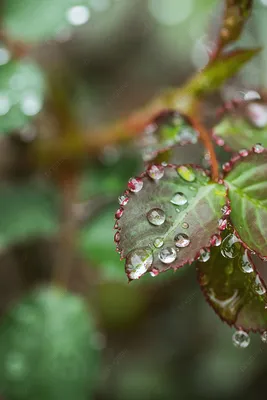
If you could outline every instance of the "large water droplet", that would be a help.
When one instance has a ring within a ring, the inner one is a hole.
[[[175,238],[174,237],[176,247],[183,248],[188,247],[190,243],[190,239],[189,239],[188,235],[187,235],[183,233],[180,233],[176,235]]]
[[[188,199],[187,198],[183,193],[179,192],[177,192],[173,197],[171,200],[171,203],[175,205],[180,205],[178,206],[184,205],[188,203]]]
[[[148,168],[147,172],[151,179],[156,180],[157,180],[161,179],[164,175],[164,167],[161,165],[152,165]]]
[[[245,250],[243,255],[240,258],[240,266],[241,270],[245,273],[249,273],[253,272],[253,266],[248,256],[248,252],[249,251]]]
[[[210,258],[210,251],[207,249],[202,249],[200,250],[200,254],[198,260],[198,261],[203,262],[207,262]]]
[[[130,178],[130,180],[128,182],[128,187],[130,191],[136,193],[140,191],[143,187],[143,180],[140,178]]]
[[[160,251],[159,257],[160,261],[164,263],[165,264],[169,264],[175,261],[177,254],[175,249],[171,247],[166,247]]]
[[[123,195],[119,197],[118,200],[118,201],[121,206],[125,206],[128,202],[129,201],[129,197],[125,195]]]
[[[241,330],[238,330],[233,334],[232,339],[234,346],[238,348],[244,348],[248,347],[250,343],[250,339],[249,335],[245,332]]]
[[[258,143],[254,145],[252,149],[254,153],[260,154],[261,153],[264,151],[264,147],[260,144]]]
[[[76,5],[78,6],[74,6],[68,9],[66,15],[67,21],[72,25],[77,26],[85,24],[89,19],[90,17],[90,11],[88,7],[81,5]]]
[[[261,335],[261,341],[266,344],[267,342],[267,331],[264,331]]]
[[[187,182],[191,182],[195,181],[196,177],[194,172],[192,168],[187,166],[182,165],[182,166],[177,167],[177,171],[179,175],[183,180]]]
[[[265,294],[266,293],[266,289],[262,281],[261,280],[259,275],[257,275],[254,282],[253,281],[252,287],[256,294],[261,295]]]
[[[153,256],[152,252],[150,248],[140,248],[138,249],[133,250],[127,255],[126,260],[125,268],[127,274],[130,279],[138,279],[152,266],[153,260]]]
[[[223,240],[221,248],[221,253],[225,258],[229,258],[232,259],[238,256],[240,249],[241,245],[237,237],[233,234],[230,234]]]
[[[164,241],[163,238],[162,238],[159,237],[155,239],[153,245],[154,243],[154,247],[159,248],[160,248],[164,245]]]
[[[151,209],[147,214],[147,218],[149,222],[153,225],[158,226],[162,225],[165,221],[166,217],[164,211],[159,208],[153,208],[155,209]]]

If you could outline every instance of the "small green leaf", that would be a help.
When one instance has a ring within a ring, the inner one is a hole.
[[[58,227],[57,214],[57,206],[56,197],[52,189],[32,184],[16,184],[15,186],[7,184],[1,184],[0,189],[1,194],[0,199],[0,248],[5,248],[21,241],[39,237],[54,235],[57,231]]]
[[[267,303],[266,286],[257,273],[250,256],[249,251],[244,248],[230,229],[223,233],[221,246],[212,248],[210,259],[204,263],[197,262],[197,267],[199,283],[207,300],[221,319],[229,324],[247,331],[265,331],[267,328],[267,315],[265,307]]]
[[[52,38],[58,34],[64,29],[70,27],[72,19],[68,12],[73,6],[82,6],[86,8],[80,12],[85,12],[75,23],[75,17],[72,25],[79,25],[87,21],[89,17],[88,7],[90,4],[90,0],[25,0],[21,2],[17,0],[4,0],[4,5],[2,6],[1,15],[5,32],[13,38],[30,42],[35,42]]]
[[[90,396],[95,378],[98,361],[96,351],[93,347],[93,337],[94,331],[92,318],[85,303],[80,298],[55,288],[43,288],[36,290],[10,309],[1,321],[0,330],[0,386],[1,394],[11,400],[57,400],[61,399],[70,400],[76,399],[87,400]]]
[[[267,173],[267,154],[265,151],[259,154],[257,151],[262,151],[261,146],[255,146],[255,153],[250,153],[247,157],[239,159],[234,165],[233,170],[225,177],[225,182],[229,188],[229,197],[232,209],[231,216],[231,220],[241,240],[252,250],[257,252],[262,256],[267,256],[267,183],[266,179]]]
[[[45,83],[43,75],[41,71],[37,65],[31,62],[25,61],[13,61],[4,65],[0,66],[0,136],[13,130],[21,128],[41,110],[44,101]]]
[[[117,211],[116,216],[118,220],[118,245],[123,257],[126,257],[126,271],[130,279],[136,279],[148,271],[155,275],[171,268],[176,269],[194,260],[200,253],[201,249],[210,246],[210,237],[219,231],[219,220],[223,214],[222,207],[226,202],[226,189],[223,185],[211,182],[202,170],[188,165],[178,166],[170,165],[164,168],[160,166],[151,166],[141,178],[131,179],[128,184],[130,192],[125,195],[130,200]]]

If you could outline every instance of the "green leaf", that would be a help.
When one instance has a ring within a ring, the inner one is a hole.
[[[128,184],[130,191],[126,196],[129,200],[126,205],[122,205],[116,214],[118,221],[118,245],[122,256],[126,258],[126,271],[130,279],[137,279],[148,271],[155,275],[171,268],[176,269],[192,261],[199,256],[201,249],[210,245],[210,237],[219,231],[218,223],[223,213],[222,207],[226,202],[226,189],[223,185],[212,182],[199,167],[194,169],[189,165],[180,166],[170,165],[164,168],[160,166],[151,166],[141,178],[131,179]]]
[[[43,75],[41,71],[37,65],[31,62],[25,61],[13,61],[4,65],[0,66],[0,136],[13,130],[21,128],[28,123],[31,118],[38,114],[42,107],[44,101],[45,83]]]
[[[95,378],[98,359],[96,352],[92,345],[94,331],[92,318],[83,300],[75,296],[55,288],[42,288],[34,291],[10,309],[1,321],[0,330],[0,382],[1,394],[11,400],[58,400],[62,399],[69,400],[87,400],[90,396]]]
[[[19,184],[13,185],[5,184],[1,184],[0,189],[0,248],[5,248],[23,240],[28,240],[37,237],[41,237],[54,235],[57,231],[58,227],[57,206],[56,197],[52,189],[31,183],[32,184]]]
[[[225,13],[223,21],[223,25],[220,31],[220,34],[218,42],[218,48],[221,50],[227,45],[235,41],[239,38],[245,24],[247,20],[251,15],[253,0],[225,0],[226,6]]]
[[[180,114],[176,111],[165,111],[156,117],[147,127],[143,135],[139,138],[138,143],[141,149],[144,161],[148,162],[154,159],[159,155],[178,145],[193,144],[198,142],[198,134],[193,127],[191,121],[185,116]]]
[[[265,147],[267,147],[267,108],[265,104],[253,101],[251,102],[245,102],[235,106],[234,108],[225,112],[221,121],[214,127],[213,132],[215,136],[215,140],[219,143],[224,143],[229,148],[234,151],[238,151],[242,149],[250,148],[257,143],[261,143]]]
[[[197,262],[197,269],[199,282],[206,299],[223,321],[227,322],[229,325],[233,325],[237,328],[241,328],[247,331],[265,331],[267,328],[267,315],[265,307],[267,303],[266,286],[259,276],[252,262],[249,251],[244,248],[233,233],[232,229],[228,230],[221,235],[223,240],[221,246],[212,248],[210,259],[204,263]]]
[[[90,0],[26,0],[22,2],[17,0],[4,0],[4,4],[2,7],[2,14],[3,28],[7,34],[13,38],[30,42],[35,42],[52,38],[58,34],[64,29],[69,27],[70,23],[68,19],[68,10],[74,6],[83,6],[88,7],[90,4]]]
[[[247,157],[238,159],[234,165],[232,171],[225,177],[225,182],[229,188],[229,198],[231,202],[232,211],[230,217],[233,224],[241,240],[252,250],[258,253],[262,256],[267,256],[267,183],[266,179],[267,173],[267,153],[265,152],[259,154],[251,152]],[[256,151],[261,151],[261,147],[256,145]]]

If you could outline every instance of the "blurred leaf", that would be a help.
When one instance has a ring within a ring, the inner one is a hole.
[[[1,66],[0,67],[0,136],[13,130],[21,128],[33,117],[41,110],[44,101],[45,83],[43,75],[41,71],[37,65],[31,62],[23,61],[14,61]]]
[[[256,153],[250,153],[247,157],[239,159],[234,165],[232,171],[226,176],[225,181],[229,189],[229,198],[231,202],[232,211],[230,217],[235,229],[243,242],[251,249],[257,252],[262,256],[267,256],[267,243],[266,239],[267,235],[267,183],[266,179],[267,173],[267,151],[260,154]]]
[[[4,0],[4,4],[2,7],[2,13],[3,27],[6,33],[15,39],[31,42],[35,42],[52,38],[66,28],[71,27],[67,15],[69,9],[74,6],[84,6],[86,7],[90,5],[90,0],[37,0],[26,0],[22,2],[15,0]]]
[[[218,47],[220,50],[227,45],[237,40],[242,32],[244,26],[247,20],[250,16],[252,10],[253,0],[226,0],[225,2],[226,6],[225,13],[223,21],[223,25],[221,29],[218,43]]]
[[[247,102],[241,103],[234,108],[225,112],[221,121],[214,127],[213,132],[217,141],[220,142],[222,141],[217,139],[223,139],[224,144],[232,150],[234,151],[238,151],[242,149],[250,148],[257,143],[261,143],[265,147],[267,147],[267,106],[264,104],[253,102]]]
[[[90,395],[95,377],[98,358],[96,352],[91,343],[94,331],[93,322],[82,299],[54,288],[44,288],[36,290],[9,310],[1,322],[0,329],[0,389],[3,395],[12,400],[74,400],[87,400]]]
[[[202,170],[188,165],[178,166],[173,165],[161,169],[161,179],[152,179],[150,169],[140,178],[130,180],[128,186],[134,193],[130,192],[127,196],[129,200],[126,205],[122,206],[116,214],[118,221],[118,249],[123,257],[126,257],[126,271],[129,279],[137,279],[148,271],[157,274],[171,268],[176,269],[192,261],[199,256],[201,249],[210,245],[211,236],[218,232],[219,219],[223,214],[222,207],[226,202],[226,188],[222,185],[211,182]]]
[[[264,331],[267,329],[267,315],[265,306],[267,301],[266,288],[264,283],[259,276],[250,257],[249,251],[244,248],[230,229],[222,234],[223,239],[222,246],[211,248],[211,258],[206,262],[197,264],[198,275],[200,284],[207,300],[214,309],[221,319],[229,324],[245,330]]]
[[[19,184],[13,185],[5,184],[1,184],[0,189],[0,248],[4,248],[18,242],[42,236],[47,236],[54,235],[58,230],[56,199],[54,192],[49,188],[44,187],[32,184]]]

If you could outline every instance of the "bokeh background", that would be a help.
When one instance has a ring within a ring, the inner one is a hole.
[[[135,141],[106,145],[99,151],[68,160],[69,154],[75,153],[77,135],[93,135],[96,129],[120,118],[140,107],[165,88],[182,85],[192,74],[206,65],[215,42],[224,2],[219,0],[91,0],[86,2],[87,12],[81,16],[86,24],[69,17],[67,24],[50,26],[54,15],[63,14],[61,1],[19,1],[1,2],[3,32],[6,25],[23,44],[15,47],[16,56],[26,53],[26,62],[37,62],[43,77],[28,68],[16,75],[7,89],[14,72],[10,66],[13,60],[4,35],[0,42],[0,352],[0,392],[5,400],[22,399],[172,400],[237,399],[265,398],[267,369],[266,346],[257,335],[252,335],[248,349],[236,349],[231,342],[233,331],[220,320],[205,301],[197,282],[194,265],[153,278],[149,275],[129,285],[124,272],[124,265],[115,251],[113,226],[118,196],[124,191],[128,179],[143,170],[143,162]],[[211,126],[214,120],[216,107],[230,99],[243,99],[248,90],[257,90],[267,84],[267,46],[261,54],[206,102],[204,112],[206,123]],[[237,46],[265,46],[266,39],[267,1],[255,0],[253,13]],[[75,174],[76,195],[72,204],[70,220],[75,222],[74,254],[68,253],[69,237],[60,239],[61,226],[64,222],[64,192],[57,176]],[[69,153],[46,160],[39,155],[35,157],[35,143],[52,143],[61,135],[65,135]],[[197,145],[177,154],[177,163],[193,158],[205,163]],[[51,288],[55,281],[56,270],[63,276],[66,262],[68,295]],[[31,90],[18,101],[11,97],[27,84]],[[95,329],[90,325],[93,318],[95,322]],[[44,91],[44,101],[39,100]]]

